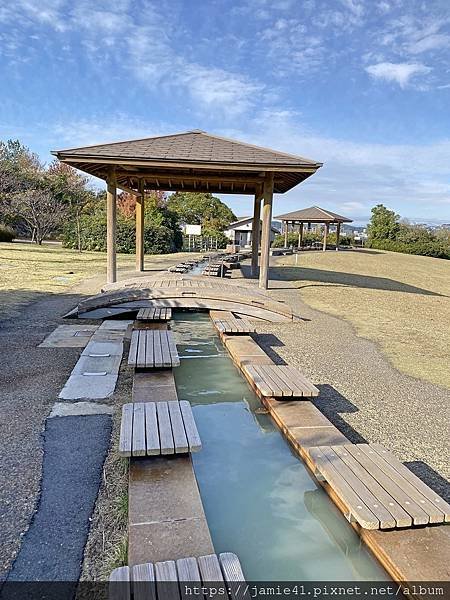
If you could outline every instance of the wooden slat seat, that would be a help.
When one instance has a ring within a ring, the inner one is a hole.
[[[380,444],[345,444],[337,446],[322,446],[309,448],[308,453],[318,478],[327,482],[330,488],[345,508],[347,518],[351,521],[355,521],[364,529],[389,529],[450,522],[450,505],[441,498],[420,479],[416,476],[389,451]]]
[[[137,320],[144,321],[169,321],[172,317],[172,309],[168,307],[159,308],[157,307],[152,307],[148,308],[142,308],[138,311],[137,316]]]
[[[238,319],[230,315],[229,317],[217,319],[214,319],[214,324],[217,329],[222,333],[231,334],[245,334],[252,333],[256,332],[256,326],[247,319]]]
[[[218,555],[213,554],[196,558],[192,557],[153,563],[147,563],[140,565],[120,567],[112,571],[109,580],[109,599],[114,600],[124,600],[132,597],[136,600],[180,598],[180,587],[177,582],[194,583],[199,587],[208,587],[212,584],[221,584],[219,591],[216,586],[214,596],[224,600],[233,600],[245,597],[242,584],[245,584],[245,579],[239,559],[235,554],[227,552]],[[182,591],[181,597],[185,597]]]
[[[173,334],[170,330],[156,329],[134,329],[132,335],[128,360],[128,364],[137,368],[169,368],[179,366],[180,362]]]
[[[250,364],[243,366],[243,371],[250,383],[259,391],[261,395],[267,397],[281,398],[315,397],[319,395],[319,390],[297,369],[288,365],[254,365]]]
[[[189,401],[172,401],[127,403],[123,405],[119,445],[119,454],[122,456],[131,457],[179,454],[196,452],[201,449],[201,443]]]

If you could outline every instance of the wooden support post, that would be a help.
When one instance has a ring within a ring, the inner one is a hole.
[[[284,245],[286,249],[288,246],[288,221],[284,221]]]
[[[340,237],[341,227],[341,223],[339,222],[337,223],[336,232],[336,251],[340,250],[339,249]]]
[[[252,246],[251,269],[251,274],[253,277],[257,277],[258,267],[258,260],[259,250],[260,236],[261,220],[260,216],[261,210],[261,206],[262,194],[260,190],[255,194],[254,203],[254,207],[252,227]]]
[[[325,223],[324,235],[323,242],[323,251],[326,251],[327,245],[327,241],[329,229],[329,224],[327,223]]]
[[[140,272],[144,271],[144,220],[145,198],[145,179],[139,179],[139,193],[136,199],[136,271]]]
[[[262,238],[261,243],[261,264],[259,278],[259,287],[263,289],[268,289],[270,252],[270,241],[272,216],[273,190],[274,174],[272,172],[266,174],[266,178],[264,183],[263,192],[264,201],[263,208]]]
[[[303,222],[301,222],[299,223],[298,242],[298,249],[301,249],[303,240]]]
[[[116,198],[117,194],[116,183],[116,177],[114,169],[113,167],[108,174],[107,183],[107,283],[113,283],[117,280],[116,257]]]

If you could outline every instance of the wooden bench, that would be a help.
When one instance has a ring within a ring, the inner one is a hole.
[[[389,451],[380,444],[345,444],[337,446],[322,446],[308,448],[308,454],[314,466],[315,473],[319,480],[326,481],[330,489],[338,498],[345,508],[345,514],[349,521],[357,522],[364,529],[389,529],[450,522],[450,505],[441,498],[420,479],[416,476]]]
[[[199,451],[202,446],[189,401],[173,401],[127,403],[123,405],[119,445],[119,455],[128,457],[178,454]]]
[[[142,321],[169,321],[172,317],[172,309],[168,307],[164,308],[150,307],[152,308],[142,308],[138,311],[137,316],[137,320]]]
[[[132,335],[128,360],[128,364],[137,368],[167,368],[179,366],[180,362],[173,334],[170,330],[154,329],[134,329]]]
[[[242,584],[246,584],[239,558],[231,552],[197,557],[182,558],[175,561],[170,560],[162,562],[140,564],[132,567],[125,566],[117,568],[111,573],[109,581],[109,600],[129,600],[133,594],[134,600],[175,600],[186,597],[182,587],[173,584],[181,582],[194,584],[198,587],[207,587],[214,583],[215,597],[225,600],[234,600],[245,597]],[[218,594],[217,583],[223,592]]]
[[[237,319],[233,316],[230,316],[222,319],[214,319],[214,324],[219,331],[223,333],[232,334],[245,334],[252,333],[256,332],[256,326],[246,319]]]
[[[250,383],[259,391],[262,396],[278,398],[301,397],[315,397],[319,395],[319,390],[297,369],[291,366],[279,365],[255,365],[249,364],[243,366],[243,371]]]

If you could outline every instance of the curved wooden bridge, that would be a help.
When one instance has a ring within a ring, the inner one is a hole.
[[[223,282],[214,278],[214,280],[191,276],[170,274],[150,277],[139,277],[107,285],[102,293],[83,300],[67,316],[82,316],[86,318],[99,318],[139,310],[143,308],[156,308],[169,307],[174,309],[219,310],[229,311],[239,315],[274,322],[286,322],[296,319],[288,305],[272,299],[266,294],[233,281]]]

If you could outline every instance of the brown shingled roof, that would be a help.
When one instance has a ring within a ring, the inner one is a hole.
[[[333,212],[315,206],[307,208],[280,215],[274,218],[284,221],[296,221],[326,223],[351,222],[353,220]]]
[[[305,158],[209,134],[199,130],[195,130],[177,134],[126,141],[55,151],[54,154],[74,156],[112,158],[198,162],[237,163],[248,163],[264,165],[290,165],[294,166],[311,165],[321,166],[321,164]]]
[[[274,173],[274,193],[284,193],[314,173],[323,164],[305,158],[209,134],[199,130],[195,130],[177,134],[61,150],[52,152],[60,160],[87,173],[106,180],[112,167],[115,169],[117,186],[133,193],[139,188],[139,181],[144,180],[145,189],[177,190],[218,193],[249,194],[259,193],[267,171]]]

